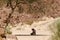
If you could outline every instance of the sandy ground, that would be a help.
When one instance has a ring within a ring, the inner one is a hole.
[[[50,40],[51,39],[52,32],[50,31],[49,26],[50,24],[52,24],[53,22],[60,18],[58,18],[57,19],[50,19],[45,21],[34,22],[32,25],[27,25],[27,24],[21,25],[21,23],[17,25],[16,27],[13,27],[11,30],[12,31],[12,35],[23,35],[23,36],[16,36],[18,40]],[[28,35],[30,35],[30,34],[32,31],[30,30],[33,28],[36,30],[37,35],[40,35],[40,36],[28,36]],[[27,36],[24,36],[24,35],[27,35]],[[47,36],[45,36],[46,34]],[[43,35],[43,36],[42,36]],[[11,39],[10,39],[11,40]]]

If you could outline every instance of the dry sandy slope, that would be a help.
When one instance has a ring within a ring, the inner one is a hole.
[[[20,34],[26,35],[30,35],[32,27],[33,28],[37,29],[36,30],[37,35],[39,34],[40,35],[46,35],[48,36],[15,36],[19,39],[17,40],[50,40],[51,38],[52,33],[49,29],[49,25],[51,24],[58,19],[60,19],[60,18],[55,18],[57,19],[49,19],[45,21],[34,22],[32,25],[23,24],[22,26],[20,22],[17,26],[16,24],[16,27],[14,27],[11,29],[12,33],[12,35],[22,35]],[[11,39],[10,38],[10,40],[11,40]]]

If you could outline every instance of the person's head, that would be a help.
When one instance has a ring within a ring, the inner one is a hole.
[[[36,29],[32,28],[32,32],[33,31]]]

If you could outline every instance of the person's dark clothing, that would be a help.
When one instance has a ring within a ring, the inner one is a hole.
[[[32,29],[32,31],[31,35],[36,35],[36,30],[34,29]]]

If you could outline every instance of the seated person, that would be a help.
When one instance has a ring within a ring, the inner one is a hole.
[[[36,30],[34,29],[32,29],[32,31],[31,35],[36,35]]]

